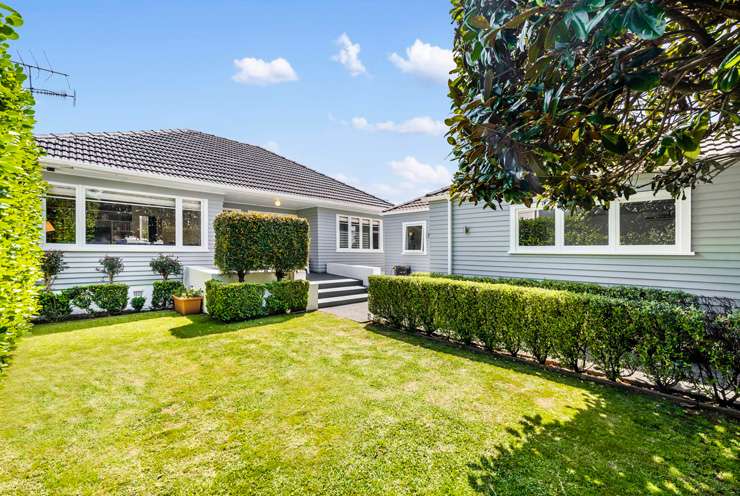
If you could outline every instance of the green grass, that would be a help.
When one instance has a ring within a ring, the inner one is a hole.
[[[188,318],[165,312],[37,326],[33,335],[22,340],[6,376],[0,379],[0,494],[338,494],[493,494],[498,495],[549,494],[736,494],[739,482],[740,424],[724,418],[685,412],[672,404],[481,355],[415,337],[373,329],[323,313],[278,317],[231,325],[214,324],[202,316]]]

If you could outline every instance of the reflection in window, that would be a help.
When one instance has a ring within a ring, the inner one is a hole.
[[[51,186],[48,191],[46,198],[46,207],[44,227],[46,243],[60,244],[65,243],[74,244],[76,241],[76,191],[74,187],[55,186]]]
[[[519,246],[554,246],[555,242],[555,210],[523,210],[518,212],[519,236]]]
[[[405,251],[423,251],[423,242],[424,230],[423,225],[407,225],[405,228]]]
[[[345,249],[349,248],[349,222],[348,217],[341,216],[338,218],[339,228],[339,248]]]
[[[183,237],[182,241],[184,246],[201,246],[201,202],[198,200],[183,200],[182,203],[183,227]]]
[[[362,219],[362,249],[370,249],[371,236],[370,235],[370,219]]]
[[[620,244],[625,245],[674,245],[676,241],[676,205],[673,199],[641,201],[621,203],[619,223],[620,229]]]
[[[176,215],[175,200],[171,198],[162,198],[97,190],[87,190],[86,201],[86,239],[88,244],[152,245],[175,245]]]
[[[352,217],[351,220],[351,249],[360,249],[360,222],[359,218]]]
[[[590,211],[578,210],[574,212],[565,212],[564,217],[564,242],[566,246],[604,246],[609,244],[609,219],[608,210],[601,208],[596,208]]]

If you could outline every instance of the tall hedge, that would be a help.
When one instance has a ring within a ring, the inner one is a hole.
[[[309,229],[307,221],[301,218],[278,215],[226,211],[217,216],[214,223],[216,241],[215,250],[215,265],[225,273],[236,273],[240,282],[244,282],[244,277],[249,271],[266,270],[274,270],[279,280],[288,272],[305,268],[308,263],[309,237]]]
[[[41,200],[44,190],[41,168],[38,162],[38,153],[33,134],[34,123],[33,98],[22,86],[25,77],[21,68],[11,62],[8,41],[18,39],[16,28],[22,24],[21,15],[0,3],[0,344],[0,369],[7,365],[9,355],[18,337],[28,329],[30,317],[35,313],[37,289],[34,285],[41,275],[39,268],[41,253],[39,242],[41,220]]]
[[[305,310],[307,305],[309,288],[308,280],[279,281],[264,284],[244,283],[232,283],[228,284],[215,280],[208,280],[206,284],[206,304],[209,315],[214,319],[225,322],[241,321],[268,315],[280,314]]]

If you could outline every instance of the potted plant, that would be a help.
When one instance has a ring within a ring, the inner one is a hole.
[[[182,315],[197,314],[201,313],[203,298],[203,291],[201,290],[190,287],[186,289],[184,288],[178,291],[177,294],[173,294],[173,298],[175,311]]]

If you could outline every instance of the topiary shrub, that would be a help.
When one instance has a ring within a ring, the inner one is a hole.
[[[131,302],[130,302],[133,309],[138,312],[142,311],[143,308],[146,302],[146,298],[143,296],[137,296],[132,298],[131,297]]]
[[[99,308],[111,314],[117,314],[123,312],[126,308],[128,304],[128,293],[129,287],[124,284],[118,284],[108,283],[88,286],[86,287],[90,293],[93,303]]]
[[[115,257],[106,255],[106,256],[99,260],[100,267],[96,269],[105,275],[108,279],[108,283],[112,284],[116,275],[120,274],[124,269],[124,265],[123,260],[119,257]]]
[[[0,125],[0,234],[0,330],[0,370],[4,368],[17,339],[30,328],[29,321],[37,312],[39,286],[35,285],[41,276],[39,268],[41,253],[39,242],[41,234],[42,216],[40,199],[43,195],[45,185],[38,159],[38,149],[33,134],[34,121],[33,97],[22,85],[26,77],[21,67],[11,62],[8,42],[19,38],[15,28],[23,24],[19,13],[0,3]]]
[[[66,267],[63,252],[56,250],[45,251],[42,256],[41,261],[41,268],[43,275],[44,284],[47,291],[50,290],[55,280],[57,275],[61,273]]]
[[[162,281],[154,281],[153,284],[151,307],[155,309],[164,309],[173,307],[173,301],[172,296],[185,289],[181,281],[168,280],[164,280]]]
[[[225,273],[236,273],[240,282],[244,281],[245,276],[248,272],[258,270],[274,270],[279,281],[288,272],[305,268],[308,264],[309,232],[307,220],[299,218],[267,214],[226,211],[218,215],[214,221],[214,229],[216,238],[214,264]]]
[[[63,290],[64,294],[68,297],[72,305],[82,310],[87,314],[92,313],[92,306],[93,304],[92,295],[88,286],[77,286],[75,287]]]
[[[181,275],[183,270],[182,264],[177,257],[168,256],[159,254],[160,255],[150,261],[150,266],[152,271],[160,275],[164,281],[167,281],[171,275]]]
[[[224,322],[241,321],[271,314],[285,313],[289,311],[300,311],[305,310],[307,304],[309,287],[308,281],[299,280],[295,281],[281,281],[264,284],[242,283],[232,283],[228,284],[215,280],[206,281],[206,299],[207,311],[212,318]]]
[[[39,316],[44,320],[54,322],[68,317],[72,312],[72,310],[69,299],[63,292],[55,292],[44,290],[38,294],[39,306]]]

